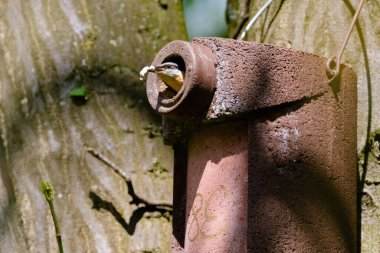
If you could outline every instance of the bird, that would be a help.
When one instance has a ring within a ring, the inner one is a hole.
[[[177,92],[180,90],[183,84],[184,80],[184,72],[180,70],[178,64],[171,62],[167,62],[154,66],[147,66],[142,69],[140,73],[140,79],[143,79],[149,71],[150,72],[155,73],[165,84]]]

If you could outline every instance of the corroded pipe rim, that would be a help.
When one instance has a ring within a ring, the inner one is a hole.
[[[152,107],[161,114],[166,114],[181,117],[196,117],[201,114],[201,110],[206,111],[211,100],[215,85],[215,62],[212,54],[210,50],[204,46],[182,41],[173,41],[162,48],[153,61],[152,65],[157,65],[166,62],[175,62],[184,73],[184,83],[180,90],[176,93],[165,88],[164,83],[155,74],[149,73],[147,81],[147,87],[148,99]],[[187,100],[197,101],[196,104],[185,106]]]

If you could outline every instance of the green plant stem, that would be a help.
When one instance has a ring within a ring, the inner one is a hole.
[[[53,199],[47,199],[51,213],[52,216],[55,229],[57,242],[58,243],[59,251],[60,253],[64,253],[63,248],[61,235],[59,226],[55,212],[53,201]]]

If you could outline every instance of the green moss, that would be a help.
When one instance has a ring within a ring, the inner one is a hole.
[[[74,87],[74,88],[70,90],[69,95],[73,97],[73,96],[76,97],[87,97],[88,93],[88,89],[86,87],[82,86],[80,87]]]
[[[157,162],[154,162],[152,166],[147,172],[151,174],[155,177],[159,177],[165,175],[169,172],[167,168],[163,166],[160,162],[156,161]]]
[[[87,34],[85,39],[80,43],[80,48],[84,51],[92,51],[94,49],[95,43],[98,37],[98,36],[97,32],[93,29],[91,29]]]
[[[162,136],[162,130],[163,132],[162,126],[159,126],[151,123],[143,127],[143,130],[147,133],[149,138],[153,138]]]

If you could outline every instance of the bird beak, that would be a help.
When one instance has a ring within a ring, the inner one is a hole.
[[[151,72],[159,72],[163,71],[163,67],[160,65],[156,65],[158,66],[154,66],[154,70],[150,71]]]

